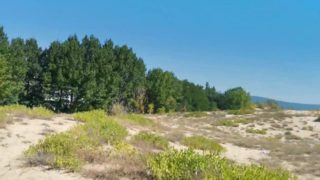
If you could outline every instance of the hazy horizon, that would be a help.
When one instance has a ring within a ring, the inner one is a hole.
[[[320,104],[319,84],[320,54],[320,37],[318,33],[320,29],[320,2],[314,1],[307,2],[294,0],[258,2],[254,1],[229,2],[211,1],[194,2],[190,1],[170,1],[152,2],[144,0],[138,1],[97,1],[93,4],[87,1],[71,1],[65,2],[60,0],[48,2],[14,0],[10,1],[2,1],[2,9],[0,13],[0,25],[4,26],[6,32],[10,38],[18,37],[27,38],[33,37],[37,39],[40,46],[46,47],[54,40],[64,40],[70,35],[77,34],[79,38],[86,34],[93,34],[103,41],[110,38],[117,44],[127,44],[134,49],[138,56],[143,58],[148,69],[158,67],[174,72],[177,77],[203,85],[208,82],[220,91],[239,86],[244,87],[251,95],[265,97],[284,101],[311,104]]]

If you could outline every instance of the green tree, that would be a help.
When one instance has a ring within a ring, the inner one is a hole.
[[[11,77],[14,88],[12,95],[14,97],[10,98],[13,101],[10,103],[16,103],[18,102],[20,97],[23,96],[24,90],[24,83],[26,75],[27,69],[27,63],[25,53],[25,44],[23,39],[19,38],[15,38],[14,40],[13,38],[9,47],[9,53],[8,58],[9,72],[11,73]]]
[[[135,53],[134,53],[132,49],[125,46],[120,47],[116,46],[114,49],[114,54],[116,59],[113,65],[113,72],[112,76],[113,80],[113,92],[115,92],[115,96],[113,99],[113,103],[120,103],[127,107],[129,111],[139,111],[143,108],[139,106],[145,97],[145,91],[146,93],[145,86],[146,81],[145,72],[146,70],[145,65],[142,59],[137,57]]]
[[[206,93],[202,86],[189,82],[186,80],[182,82],[183,86],[183,90],[182,94],[183,98],[182,103],[182,107],[183,111],[207,111],[211,110],[210,103]]]
[[[237,110],[247,108],[251,107],[250,106],[251,101],[250,94],[246,92],[243,88],[239,87],[231,89],[230,89],[225,92],[224,95],[224,105],[223,109]]]
[[[41,105],[43,102],[44,96],[43,98],[42,77],[42,69],[40,64],[40,60],[41,50],[38,46],[37,41],[34,39],[28,39],[30,40],[26,40],[25,47],[25,58],[27,62],[27,70],[24,83],[24,93],[20,99],[20,103],[24,104],[31,107]]]
[[[64,76],[63,73],[63,65],[64,67],[63,60],[64,57],[63,52],[63,48],[60,42],[56,41],[52,42],[49,48],[43,52],[42,59],[42,66],[44,73],[44,81],[43,85],[44,89],[45,105],[56,111],[61,111],[63,108],[63,106],[65,98],[65,92],[64,85],[66,81]]]
[[[165,108],[166,111],[173,111],[177,110],[181,101],[182,85],[180,81],[175,77],[173,73],[161,70],[162,69],[153,69],[148,72],[147,79],[147,92],[148,104],[152,103],[155,107],[155,111],[157,111],[162,108]]]
[[[7,57],[9,50],[9,41],[7,36],[5,32],[4,33],[4,29],[1,25],[0,28],[0,55],[5,56],[4,58],[8,58]]]
[[[11,99],[15,97],[12,93],[16,92],[15,91],[14,85],[11,79],[11,75],[9,72],[9,67],[7,62],[4,56],[0,55],[0,105],[3,105],[11,103],[15,100]]]

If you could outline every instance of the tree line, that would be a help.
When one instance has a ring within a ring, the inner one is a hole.
[[[38,44],[36,39],[8,38],[3,27],[0,27],[0,105],[19,103],[30,107],[39,106],[44,106],[58,112],[72,112],[99,109],[109,110],[115,105],[121,105],[129,112],[151,113],[156,112],[187,111],[209,111],[217,109],[239,109],[248,107],[250,103],[250,94],[240,87],[231,89],[223,93],[217,92],[215,88],[207,83],[204,87],[185,80],[180,80],[172,73],[158,68],[147,71],[143,60],[137,56],[133,50],[126,45],[120,46],[114,44],[111,39],[101,43],[99,39],[92,35],[86,36],[80,40],[75,35],[62,42],[56,41],[52,42],[48,48],[42,49]]]

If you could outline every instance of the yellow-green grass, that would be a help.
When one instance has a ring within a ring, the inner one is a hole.
[[[185,114],[184,113],[184,117],[192,117],[197,118],[206,117],[209,115],[205,112],[198,111],[194,112],[189,112]]]
[[[91,111],[90,111],[74,113],[73,116],[76,120],[83,122],[96,121],[97,119],[101,120],[99,119],[104,119],[106,118],[106,114],[105,111],[101,110],[93,110]]]
[[[75,118],[79,118],[86,123],[79,125],[68,131],[63,133],[51,135],[42,140],[37,144],[30,147],[25,153],[30,163],[49,165],[55,168],[65,168],[74,171],[79,170],[81,166],[85,163],[85,158],[83,154],[87,154],[92,151],[99,148],[104,144],[109,144],[116,145],[120,143],[124,140],[128,133],[126,129],[120,125],[114,120],[106,115],[102,115],[101,111],[90,111],[75,115]]]
[[[289,173],[289,172],[279,169],[274,170],[265,168],[265,167],[254,165],[248,166],[242,165],[238,165],[215,154],[208,154],[202,155],[197,153],[192,150],[179,151],[171,149],[162,152],[154,155],[148,158],[147,163],[152,175],[157,179],[225,179],[241,179],[245,180],[258,179],[279,179],[284,180],[291,179],[295,179],[297,178]]]
[[[218,143],[213,140],[207,138],[202,136],[192,136],[190,137],[186,137],[182,140],[182,144],[188,147],[193,149],[197,149],[207,151],[218,153],[220,153],[224,151],[225,149]]]
[[[267,130],[265,129],[257,129],[250,128],[246,129],[247,134],[248,133],[255,134],[259,134],[263,135],[267,134]]]
[[[54,116],[54,112],[51,111],[43,107],[39,107],[29,108],[25,106],[16,104],[15,105],[11,105],[3,106],[0,107],[0,126],[3,127],[4,127],[7,122],[10,118],[12,116],[25,116],[31,118],[52,119],[51,118]]]
[[[249,119],[236,119],[234,120],[219,120],[218,122],[218,126],[226,126],[233,127],[237,127],[241,124],[247,124],[253,121]]]
[[[255,113],[253,112],[255,111],[254,108],[242,108],[244,109],[234,110],[228,110],[229,115],[230,114],[237,115],[243,115]]]
[[[132,123],[140,125],[145,125],[150,126],[148,125],[152,125],[155,123],[150,119],[148,118],[143,115],[139,114],[126,114],[128,115],[123,115],[118,117],[122,120],[125,120]]]
[[[140,132],[140,133],[134,136],[132,140],[132,143],[139,146],[142,146],[143,149],[146,146],[151,146],[156,149],[164,149],[168,148],[169,144],[167,139],[159,135],[147,132]]]

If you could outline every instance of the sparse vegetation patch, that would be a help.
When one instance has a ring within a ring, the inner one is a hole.
[[[291,179],[295,179],[295,177],[288,172],[279,169],[275,170],[268,169],[260,166],[253,165],[249,166],[245,166],[237,165],[227,160],[222,158],[215,154],[200,155],[191,150],[182,151],[172,150],[171,149],[152,156],[148,159],[148,166],[152,173],[152,175],[158,179],[284,179],[282,180]]]
[[[219,120],[217,124],[219,126],[225,126],[234,127],[238,127],[240,123],[241,124],[247,124],[253,121],[249,119],[237,119],[235,120]]]
[[[267,134],[267,130],[265,129],[257,129],[250,128],[246,129],[247,134],[248,133],[257,134],[261,134],[262,135]]]
[[[150,119],[146,118],[144,115],[138,114],[127,114],[129,115],[119,116],[120,119],[128,121],[136,124],[143,125],[152,125],[155,123]]]
[[[168,148],[169,144],[167,140],[163,137],[152,133],[146,132],[140,132],[140,133],[134,136],[132,142],[137,146],[141,146],[139,147],[143,149],[152,147],[150,148],[160,149],[164,149]]]
[[[54,115],[54,112],[42,107],[39,107],[29,108],[25,106],[16,104],[16,105],[1,106],[0,109],[0,127],[4,127],[6,123],[10,120],[12,116],[23,116],[31,118],[32,118],[51,119]]]
[[[184,117],[192,117],[197,118],[206,117],[209,115],[205,112],[202,112],[198,111],[196,112],[189,112],[185,114],[184,113]]]
[[[64,133],[56,134],[51,135],[46,138],[42,140],[37,144],[30,147],[25,153],[28,160],[31,164],[42,164],[49,165],[55,168],[65,168],[70,170],[75,171],[80,169],[81,165],[85,163],[85,158],[84,154],[90,154],[85,152],[91,152],[95,149],[98,149],[101,145],[106,143],[115,145],[123,141],[127,134],[126,129],[113,120],[108,117],[100,111],[92,111],[88,112],[78,113],[74,116],[80,120],[86,123],[82,125],[79,125],[68,131]]]
[[[183,144],[190,148],[195,149],[203,150],[218,153],[220,153],[224,151],[224,148],[218,143],[213,140],[207,138],[202,136],[193,136],[189,137],[185,137],[182,142],[182,144]]]

